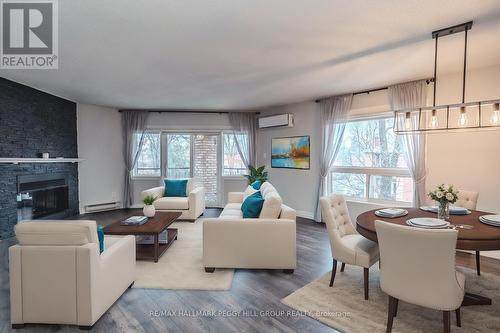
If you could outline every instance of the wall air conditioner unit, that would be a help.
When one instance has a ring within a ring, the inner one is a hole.
[[[258,118],[258,123],[259,129],[267,128],[286,127],[293,127],[294,123],[293,114],[278,114],[280,115],[275,115],[264,117],[262,117]]]
[[[107,203],[91,204],[84,206],[85,212],[86,213],[91,213],[105,211],[121,208],[121,203],[119,202],[111,202]]]

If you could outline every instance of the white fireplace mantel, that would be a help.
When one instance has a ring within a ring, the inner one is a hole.
[[[0,158],[0,163],[16,164],[25,163],[78,163],[83,161],[83,159],[79,158]]]

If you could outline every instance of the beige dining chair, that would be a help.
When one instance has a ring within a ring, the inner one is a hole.
[[[345,264],[353,265],[363,267],[364,275],[364,299],[368,299],[369,268],[379,260],[379,253],[377,244],[365,238],[357,233],[351,221],[346,203],[343,196],[334,194],[320,198],[322,218],[326,225],[330,240],[333,263],[329,287],[333,286],[337,268],[337,261],[341,262],[341,273],[345,268]]]
[[[456,311],[457,326],[461,327],[460,309],[464,296],[465,275],[455,270],[455,254],[458,231],[451,229],[422,229],[394,224],[377,220],[375,225],[380,251],[381,268],[380,273],[380,285],[382,290],[389,295],[389,303],[387,327],[387,332],[391,332],[394,318],[397,314],[399,300],[409,303],[437,310],[443,311],[443,320],[444,332],[450,332],[450,311]]]
[[[459,190],[458,191],[458,199],[456,203],[454,204],[457,206],[466,208],[472,210],[476,210],[476,209],[479,193],[475,191]],[[475,251],[476,265],[477,275],[480,275],[480,251]]]

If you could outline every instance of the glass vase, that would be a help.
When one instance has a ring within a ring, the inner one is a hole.
[[[447,220],[449,220],[449,202],[441,202],[438,207],[438,219]]]

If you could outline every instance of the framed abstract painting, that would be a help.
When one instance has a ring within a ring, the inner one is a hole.
[[[307,169],[306,170],[310,169],[310,136],[293,136],[295,137],[272,138],[271,165],[272,168]]]

